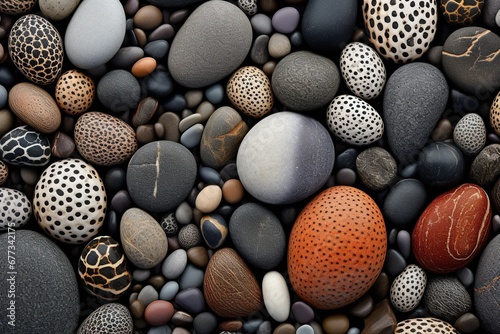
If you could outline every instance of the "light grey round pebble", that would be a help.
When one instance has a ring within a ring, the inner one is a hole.
[[[355,184],[356,180],[356,172],[353,170],[349,168],[343,168],[336,172],[336,183],[339,185],[343,185],[352,186]]]
[[[350,328],[346,333],[347,334],[360,334],[361,332],[358,328],[354,327]]]
[[[259,326],[256,332],[256,334],[271,334],[272,332],[272,325],[270,321],[266,320],[267,321],[262,322]]]
[[[272,33],[273,29],[272,25],[272,21],[270,17],[264,14],[260,13],[258,13],[251,18],[250,21],[253,29],[256,34],[263,34],[268,35]]]
[[[186,202],[182,202],[177,208],[175,212],[175,219],[176,217],[178,223],[182,225],[185,225],[190,224],[193,218],[193,210],[190,205]]]
[[[179,290],[179,284],[175,281],[169,281],[164,285],[160,291],[159,298],[162,300],[168,301],[172,301],[175,297],[177,294]]]
[[[222,102],[222,101],[225,96],[225,90],[223,86],[221,84],[217,83],[208,87],[205,91],[205,96],[209,102],[215,105],[216,105]]]
[[[147,280],[150,276],[151,275],[151,271],[147,269],[137,269],[133,271],[132,276],[133,279],[138,282],[143,282]]]
[[[314,334],[314,330],[310,325],[306,324],[305,324],[296,329],[296,334]]]
[[[464,267],[457,272],[457,276],[461,283],[467,288],[473,284],[474,282],[474,274],[472,270],[467,267]]]
[[[140,100],[141,88],[136,78],[128,71],[118,69],[106,73],[97,84],[97,96],[100,102],[107,108],[114,112],[124,112],[132,110],[136,108]]]
[[[192,264],[189,263],[186,267],[184,271],[178,280],[181,291],[190,288],[200,288],[203,283],[204,274],[204,270],[198,268]]]
[[[166,257],[162,265],[162,273],[167,279],[172,280],[178,278],[182,273],[186,267],[187,263],[187,252],[183,249],[177,249]]]
[[[6,106],[8,97],[8,93],[5,87],[1,85],[0,86],[0,109],[2,109]]]
[[[389,275],[393,275],[395,276],[400,274],[405,268],[407,264],[405,258],[397,251],[393,249],[389,249],[387,253],[386,259],[385,262],[385,270]]]
[[[151,285],[145,285],[141,290],[138,295],[137,299],[142,301],[143,302],[145,307],[155,300],[158,300],[159,296],[159,295],[155,288]]]
[[[398,232],[397,237],[397,241],[398,247],[402,255],[407,259],[410,257],[411,253],[411,236],[409,232],[405,230],[402,230]]]
[[[180,141],[180,143],[189,149],[191,149],[199,145],[201,141],[202,133],[203,135],[204,126],[201,124],[195,124],[184,132],[181,136]]]

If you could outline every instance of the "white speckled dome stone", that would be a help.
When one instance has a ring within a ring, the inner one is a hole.
[[[477,114],[471,113],[462,117],[454,128],[453,137],[455,143],[466,155],[474,155],[480,152],[485,145],[487,136],[486,129],[483,119]]]
[[[102,181],[96,170],[90,165],[80,159],[64,159],[51,164],[42,174],[35,188],[33,204],[35,217],[45,232],[54,238],[69,244],[80,244],[88,241],[99,232],[105,217],[107,202],[105,189]]]

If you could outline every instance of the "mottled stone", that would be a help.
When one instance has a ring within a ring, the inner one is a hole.
[[[487,187],[492,185],[496,181],[500,175],[500,144],[490,144],[480,151],[471,164],[470,169],[469,176],[473,182],[483,187]]]
[[[378,191],[385,189],[393,183],[397,175],[397,167],[396,162],[389,152],[380,147],[373,147],[367,149],[359,154],[356,159],[356,169],[359,176],[364,185],[373,190]]]
[[[374,306],[373,311],[364,320],[364,328],[361,334],[370,334],[374,333],[387,334],[391,334],[395,333],[397,322],[396,318],[391,308],[389,301],[385,299]]]
[[[431,315],[435,317],[446,321],[452,323],[465,313],[470,311],[472,307],[472,301],[468,292],[465,288],[455,276],[436,276],[430,278],[426,287],[423,299],[423,303],[427,311]]]

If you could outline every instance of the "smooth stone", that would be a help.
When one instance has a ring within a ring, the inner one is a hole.
[[[142,125],[146,125],[149,122],[156,112],[158,108],[158,101],[154,98],[150,97],[146,97],[140,101],[134,114],[133,114],[131,122],[133,127],[137,127]]]
[[[159,295],[156,289],[151,285],[145,285],[141,290],[137,298],[139,300],[143,303],[144,307],[146,307],[152,302],[159,299]]]
[[[290,312],[290,296],[285,278],[277,271],[270,271],[264,275],[262,282],[262,292],[264,304],[271,317],[278,322],[283,322],[287,320]]]
[[[168,54],[169,49],[170,47],[169,43],[165,40],[156,40],[147,43],[144,48],[144,54],[147,56],[152,57],[158,61],[165,59],[165,58]]]
[[[163,212],[174,209],[185,200],[191,190],[197,175],[197,169],[195,160],[191,152],[183,146],[175,142],[169,141],[157,141],[145,145],[138,149],[129,162],[127,172],[127,186],[129,193],[136,204],[146,210],[156,212]]]
[[[191,325],[194,319],[191,315],[185,312],[181,311],[176,311],[172,317],[171,320],[172,325],[181,327],[185,327]]]
[[[299,48],[303,46],[303,40],[302,33],[299,31],[294,31],[289,37],[291,43],[293,48]]]
[[[166,40],[170,41],[175,35],[175,31],[173,26],[170,24],[162,24],[150,33],[148,37],[148,41],[155,41]]]
[[[202,121],[205,122],[207,121],[214,112],[216,110],[212,103],[208,101],[203,101],[203,102],[199,104],[198,108],[196,109],[196,113],[201,114],[202,116]]]
[[[372,147],[361,152],[356,159],[356,171],[364,185],[373,190],[378,191],[384,190],[392,184],[396,178],[397,174],[397,165],[395,160],[389,152],[380,147]]]
[[[108,303],[110,304],[105,304],[99,307],[88,316],[81,324],[77,332],[79,334],[86,334],[95,333],[96,328],[105,328],[109,331],[118,334],[125,334],[133,332],[133,320],[129,311],[126,306],[116,303]]]
[[[58,21],[63,20],[69,17],[76,9],[80,3],[80,0],[40,0],[38,3],[41,11],[46,18],[50,20]]]
[[[472,307],[472,300],[468,292],[456,277],[452,276],[436,276],[428,279],[423,299],[423,304],[426,310],[430,315],[448,322],[452,323],[464,314],[470,311]]]
[[[199,168],[198,174],[199,176],[205,183],[210,184],[220,185],[222,181],[220,174],[214,168],[204,166]]]
[[[390,283],[388,275],[384,272],[382,272],[377,279],[371,289],[373,295],[376,300],[382,300],[386,298],[388,296],[390,288],[391,283]]]
[[[335,165],[335,169],[338,170],[346,168],[349,169],[355,170],[356,166],[356,160],[357,156],[359,153],[357,149],[353,148],[348,148],[337,156],[336,158]]]
[[[279,325],[274,329],[273,334],[294,334],[296,333],[296,329],[295,328],[292,324],[287,323],[283,323]]]
[[[250,20],[253,29],[256,34],[260,35],[264,34],[265,35],[269,35],[273,32],[272,20],[269,16],[262,13],[257,13],[257,14],[253,16]]]
[[[443,142],[438,142],[436,143],[431,143],[424,147],[419,155],[418,163],[417,164],[419,179],[430,186],[441,187],[446,187],[455,185],[459,183],[463,176],[465,168],[465,161],[462,153],[459,148],[452,144]]]
[[[151,57],[145,57],[140,59],[134,63],[131,69],[131,73],[137,78],[141,78],[145,77],[150,74],[156,69],[157,63],[155,59]]]
[[[175,212],[175,217],[178,223],[182,225],[185,225],[190,224],[193,218],[193,212],[191,206],[186,202],[182,202],[177,208]]]
[[[402,177],[407,178],[412,178],[417,176],[417,164],[416,162],[403,167],[400,173]]]
[[[197,113],[194,113],[182,119],[179,124],[179,130],[180,132],[184,132],[192,126],[193,126],[202,122],[202,115]]]
[[[203,91],[198,89],[193,89],[187,91],[184,96],[186,100],[186,108],[192,109],[198,107],[203,100]]]
[[[431,47],[424,56],[428,61],[431,64],[439,68],[442,64],[442,51],[443,47],[440,45],[439,45]]]
[[[270,77],[273,75],[275,69],[277,64],[276,61],[272,60],[268,61],[262,66],[262,68],[263,72]]]
[[[165,112],[159,117],[158,122],[163,125],[165,133],[163,139],[175,142],[178,142],[180,138],[180,133],[179,129],[180,117],[176,114],[172,112]]]
[[[15,128],[15,118],[16,118],[13,113],[9,110],[5,109],[1,109],[3,110],[0,110],[0,138],[10,131]]]
[[[40,133],[25,125],[15,128],[0,138],[0,157],[4,162],[14,166],[44,166],[49,163],[51,156],[50,142],[46,135]]]
[[[100,102],[107,108],[116,113],[128,111],[132,110],[136,108],[140,100],[141,91],[139,83],[135,77],[130,72],[119,69],[107,73],[97,84],[97,96]]]
[[[172,42],[168,60],[169,71],[176,82],[188,88],[196,88],[205,87],[218,81],[230,74],[243,62],[251,46],[252,40],[252,27],[246,15],[237,7],[230,3],[222,1],[214,1],[204,3],[195,9],[181,27]]]
[[[389,222],[397,226],[407,226],[415,223],[418,218],[425,208],[427,201],[427,192],[423,184],[419,181],[415,179],[403,179],[394,185],[389,191],[382,207],[382,211]]]
[[[106,191],[110,194],[115,193],[122,189],[126,187],[126,173],[124,169],[120,167],[113,167],[107,171],[104,177],[104,183]]]
[[[211,214],[202,217],[200,223],[200,229],[204,240],[207,246],[213,249],[217,249],[223,244],[226,239],[228,235],[228,227],[226,222],[222,216],[216,213]]]
[[[492,185],[497,180],[500,175],[500,144],[490,144],[481,150],[477,156],[474,159],[470,167],[469,176],[473,182],[483,187],[488,187]]]
[[[220,104],[225,96],[225,92],[224,87],[220,84],[217,83],[210,86],[205,90],[205,95],[208,101],[213,104],[217,105]]]
[[[268,47],[270,40],[269,36],[265,35],[259,35],[254,41],[252,45],[252,47],[250,51],[250,56],[253,62],[257,64],[258,65],[264,65],[269,59],[270,55],[268,49]]]
[[[217,319],[213,313],[211,312],[202,312],[195,316],[193,323],[193,327],[194,331],[198,334],[211,334],[217,327]]]
[[[280,33],[285,34],[289,34],[293,32],[297,29],[299,23],[300,17],[300,13],[296,8],[292,7],[283,7],[274,13],[272,19],[272,25],[275,30]]]
[[[229,204],[236,204],[243,200],[245,193],[244,187],[238,179],[230,179],[223,183],[222,192],[224,201],[228,203]]]
[[[182,327],[176,327],[172,330],[172,334],[190,334],[192,333],[188,330]]]
[[[491,28],[496,28],[494,27],[499,25],[496,23],[496,19],[497,15],[500,10],[500,0],[487,0],[489,1],[485,1],[482,13],[482,18],[487,26]]]
[[[160,299],[168,301],[172,301],[175,297],[177,294],[179,290],[179,284],[175,281],[169,281],[164,285],[160,291],[159,296]]]
[[[163,262],[162,267],[162,274],[168,279],[172,280],[178,278],[182,273],[186,267],[187,263],[187,255],[186,251],[182,249],[178,249],[173,252],[167,256]]]
[[[289,39],[286,35],[279,33],[273,33],[270,38],[268,44],[268,51],[270,56],[277,59],[282,58],[289,54],[291,51],[291,44]]]
[[[150,303],[146,308],[144,314],[144,320],[150,325],[155,326],[159,326],[164,325],[168,323],[172,317],[174,313],[174,309],[173,305],[169,302],[162,300],[157,300]]]
[[[174,94],[166,99],[162,104],[164,108],[164,109],[178,113],[182,111],[182,110],[186,108],[186,101],[183,95],[181,94]]]
[[[201,124],[195,124],[188,129],[183,133],[182,134],[180,138],[180,143],[189,149],[191,149],[199,145],[202,139],[202,137],[204,130],[204,126]]]
[[[338,89],[341,80],[339,70],[333,61],[327,58],[308,51],[296,51],[283,58],[276,66],[272,75],[272,88],[275,95],[278,100],[293,111],[311,111],[322,107],[329,103],[334,97]],[[316,87],[312,92],[303,87]],[[319,77],[317,73],[323,73]]]
[[[179,284],[181,290],[185,290],[189,288],[201,288],[203,281],[205,272],[192,264],[188,263],[185,269],[181,275],[178,280]]]
[[[304,324],[297,328],[295,333],[298,334],[314,334],[314,330],[310,325],[306,324]]]
[[[135,26],[141,29],[147,30],[151,30],[157,27],[162,23],[163,19],[163,15],[161,10],[157,7],[151,5],[147,5],[140,8],[135,14],[133,20]]]
[[[128,209],[132,206],[132,201],[127,191],[125,190],[121,190],[118,192],[112,197],[111,202],[111,206],[117,213],[122,214]]]
[[[0,85],[0,109],[2,109],[7,105],[8,97],[8,92],[6,88],[4,86]]]
[[[198,288],[188,288],[184,289],[178,293],[175,299],[176,304],[180,306],[181,308],[185,310],[190,314],[197,314],[205,310],[206,306],[203,294]]]
[[[106,1],[104,4],[99,0],[87,0],[81,2],[71,18],[69,22],[65,33],[64,42],[66,54],[71,63],[77,67],[83,69],[88,69],[95,68],[108,62],[116,53],[120,48],[125,35],[126,23],[125,13],[121,3],[117,0]]]
[[[298,323],[303,324],[310,323],[314,318],[314,310],[307,304],[301,301],[296,301],[298,302],[293,303],[291,309],[291,313],[293,317]]]
[[[255,318],[257,319],[250,319],[244,322],[242,328],[245,333],[247,333],[251,334],[255,333],[258,328],[263,321],[263,319],[259,318]]]
[[[151,275],[151,271],[147,269],[137,269],[133,271],[132,276],[135,281],[139,282],[143,282],[147,280],[150,276]]]
[[[162,67],[158,66],[155,71],[146,77],[141,80],[141,85],[148,93],[150,95],[158,99],[161,99],[169,95],[173,92],[174,88],[174,83],[172,79],[170,74]]]
[[[53,137],[51,144],[51,150],[53,155],[61,159],[68,158],[72,155],[76,148],[74,140],[69,136],[62,132],[58,131]]]
[[[468,288],[470,286],[474,283],[474,274],[471,269],[467,268],[469,267],[465,267],[457,271],[457,277],[460,281],[464,287]]]
[[[178,238],[180,246],[186,250],[201,244],[202,238],[201,233],[197,225],[191,223],[186,225],[181,228],[178,234]]]
[[[266,320],[267,321],[264,321],[260,324],[255,333],[258,334],[271,334],[272,332],[272,325],[270,321]]]
[[[436,142],[443,141],[445,141],[452,138],[453,136],[453,126],[450,121],[449,119],[443,119],[439,121],[434,129],[431,134],[431,139]]]
[[[129,70],[135,62],[144,57],[144,52],[142,48],[135,46],[124,47],[119,49],[118,51],[113,57],[110,62],[119,69],[125,69]]]
[[[385,299],[377,304],[376,304],[369,316],[364,319],[364,328],[361,334],[382,333],[395,333],[397,322],[396,318],[389,302],[387,299]]]
[[[199,268],[205,268],[207,265],[209,261],[209,256],[206,248],[202,246],[197,246],[190,248],[187,252],[187,253],[189,261]]]
[[[371,312],[373,310],[374,304],[373,298],[368,294],[365,295],[351,305],[349,308],[349,313],[354,316],[362,319],[368,316]]]
[[[390,294],[390,300],[395,309],[401,312],[409,312],[414,310],[419,304],[424,294],[427,281],[427,276],[424,270],[415,264],[410,264],[405,269],[405,270],[396,277],[391,285]]]
[[[165,282],[165,277],[164,277],[160,274],[153,276],[147,280],[147,283],[151,285],[157,290],[159,290],[164,286]]]
[[[479,320],[474,314],[470,313],[465,313],[456,320],[454,324],[454,327],[461,333],[467,334],[468,333],[473,333],[480,329],[481,324]]]
[[[394,229],[391,229],[388,235],[388,243],[390,246],[394,246],[395,245],[397,240],[397,236],[398,230],[396,228],[392,228]]]
[[[345,334],[349,328],[349,320],[347,316],[343,314],[338,313],[334,314],[328,316],[323,319],[322,324],[322,328],[326,334]]]
[[[314,0],[308,2],[302,18],[302,24],[301,29],[304,40],[311,47],[313,51],[321,53],[330,53],[343,48],[347,43],[353,32],[356,20],[357,8],[357,3],[352,1],[346,0],[337,1],[333,2],[328,0]]]
[[[407,263],[406,262],[405,258],[397,251],[393,249],[389,249],[387,253],[386,259],[385,262],[385,269],[388,274],[393,275],[399,275],[405,268]]]
[[[411,253],[411,236],[409,232],[405,230],[402,230],[398,232],[397,237],[397,241],[398,247],[402,255],[407,259],[410,257]]]
[[[140,319],[142,318],[144,313],[145,307],[144,303],[140,300],[138,299],[136,299],[130,303],[129,308],[131,315],[134,319]]]

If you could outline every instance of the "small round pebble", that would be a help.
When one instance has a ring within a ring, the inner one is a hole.
[[[130,313],[126,306],[116,303],[109,303],[101,306],[92,312],[81,324],[78,329],[77,334],[90,334],[103,333],[101,329],[106,328],[107,331],[118,334],[130,334],[133,330],[133,321]]]
[[[169,281],[164,285],[160,291],[159,296],[160,299],[168,301],[172,301],[175,297],[180,289],[179,284],[175,281]]]
[[[305,324],[311,322],[314,318],[314,310],[307,304],[301,301],[296,301],[298,302],[293,303],[291,309],[291,313],[295,320],[301,324]]]
[[[168,280],[173,280],[179,277],[182,273],[186,267],[187,263],[187,252],[183,249],[177,249],[168,255],[163,262],[162,267],[162,273]]]
[[[380,147],[372,147],[365,150],[358,155],[356,159],[356,170],[362,182],[368,187],[373,190],[379,191],[385,189],[393,183],[397,175],[397,165],[395,160],[388,151]]]
[[[187,250],[193,247],[200,245],[202,238],[201,233],[198,227],[194,224],[187,224],[180,229],[178,235],[178,240],[181,247]]]
[[[217,185],[208,185],[202,189],[196,198],[195,204],[197,209],[204,213],[208,213],[212,212],[217,209],[222,199],[222,189]]]
[[[405,269],[406,265],[406,261],[404,257],[397,251],[393,249],[389,249],[387,253],[386,259],[385,262],[385,269],[388,274],[393,275],[398,275]]]
[[[333,314],[328,316],[323,319],[322,324],[323,331],[327,334],[345,334],[349,328],[349,320],[347,316],[343,314],[337,313],[339,314]]]
[[[423,299],[423,303],[427,311],[433,316],[449,322],[454,322],[461,316],[471,310],[472,304],[472,300],[470,294],[455,276],[437,276],[429,278]]]
[[[171,303],[163,300],[157,300],[150,303],[146,308],[144,312],[144,318],[147,323],[153,326],[159,326],[164,325],[168,323],[172,317],[174,312],[174,308]]]
[[[480,321],[474,314],[470,313],[466,313],[461,316],[455,321],[454,326],[459,332],[464,334],[473,333],[477,331],[480,327]]]

